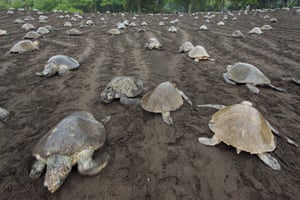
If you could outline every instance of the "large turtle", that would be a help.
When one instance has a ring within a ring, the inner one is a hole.
[[[126,105],[127,104],[138,104],[139,100],[132,97],[136,97],[140,95],[144,92],[144,86],[143,81],[139,78],[135,76],[119,76],[112,79],[101,93],[100,98],[102,102],[109,103],[113,101],[114,99],[118,99],[119,98],[121,103]]]
[[[194,48],[194,45],[189,41],[184,42],[180,47],[179,50],[180,53],[184,52],[182,53],[187,52],[188,52]]]
[[[25,40],[21,40],[23,41],[20,41],[13,46],[9,51],[11,53],[21,53],[29,51],[31,51],[39,49],[38,46],[39,42],[37,41]]]
[[[79,173],[83,175],[95,175],[101,171],[108,163],[109,155],[105,152],[99,161],[94,161],[92,158],[94,151],[100,148],[104,145],[106,138],[106,133],[103,124],[96,120],[92,114],[84,111],[78,111],[80,112],[75,112],[61,120],[61,121],[39,140],[33,149],[33,156],[37,159],[33,165],[30,174],[30,178],[37,178],[41,176],[47,164],[47,167],[44,182],[44,186],[46,186],[51,193],[55,192],[63,183],[65,179],[71,171],[72,167],[77,164]]]
[[[300,69],[297,69],[292,73],[293,74],[288,77],[284,77],[283,80],[290,81],[294,82],[295,83],[300,85]]]
[[[1,107],[0,108],[0,120],[4,120],[8,115],[9,113],[10,112],[5,109]]]
[[[243,102],[229,106],[208,104],[204,105],[198,105],[198,107],[210,107],[218,109],[220,110],[214,114],[208,125],[210,129],[214,134],[213,138],[202,137],[198,138],[199,142],[205,145],[213,146],[223,142],[228,145],[235,147],[238,154],[242,151],[248,152],[251,154],[255,154],[268,166],[275,170],[280,170],[280,165],[277,160],[268,153],[275,150],[276,146],[275,139],[272,131],[276,134],[286,139],[291,144],[297,146],[297,144],[286,136],[282,134],[272,126],[270,124],[256,108],[252,107],[252,103],[248,101],[243,101]]]
[[[145,45],[145,48],[151,49],[150,50],[154,48],[156,49],[160,49],[162,46],[158,40],[156,38],[152,37],[151,39],[150,37]]]
[[[223,73],[223,77],[225,81],[226,82],[230,84],[236,85],[236,83],[242,84],[246,84],[246,85],[250,91],[258,95],[259,91],[259,89],[255,86],[258,85],[266,85],[276,90],[281,92],[285,91],[284,89],[276,87],[272,85],[270,79],[263,74],[260,70],[253,65],[247,63],[239,62],[232,65],[228,65],[227,68],[227,73]]]
[[[35,74],[38,76],[43,76],[50,77],[56,74],[57,73],[60,75],[64,75],[68,73],[70,70],[77,69],[80,65],[78,61],[71,57],[64,55],[57,55],[53,56],[49,59],[44,67],[44,70],[41,72],[36,72]]]
[[[182,92],[182,91],[177,88],[175,84],[168,81],[169,82],[165,82],[161,83],[152,90],[143,96],[142,100],[141,105],[143,109],[149,112],[157,113],[161,113],[163,121],[169,125],[173,125],[173,121],[170,115],[170,112],[179,109],[183,104],[183,97],[191,106],[192,104],[191,100]]]
[[[189,51],[188,56],[192,58],[194,58],[195,63],[196,62],[199,62],[199,60],[208,60],[210,56],[209,56],[207,52],[203,46],[198,45],[196,46],[192,49]]]

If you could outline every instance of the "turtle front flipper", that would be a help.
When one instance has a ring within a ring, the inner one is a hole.
[[[271,88],[281,92],[286,92],[286,89],[277,87],[271,84],[268,84],[269,88],[270,86]]]
[[[281,168],[279,163],[276,158],[275,158],[268,153],[259,153],[261,154],[257,154],[257,155],[266,165],[275,170],[280,170]]]
[[[94,150],[84,150],[77,156],[79,156],[78,161],[78,171],[83,175],[88,175],[90,176],[98,174],[99,172],[107,166],[109,158],[110,158],[109,154],[105,153],[103,153],[99,160],[97,162],[92,159],[92,156],[94,152]]]
[[[225,108],[226,106],[225,105],[215,104],[205,104],[201,105],[197,105],[197,107],[207,107],[214,108],[219,110]]]
[[[270,122],[266,120],[267,123],[269,127],[272,131],[274,133],[278,136],[284,138],[288,143],[293,145],[297,147],[298,147],[298,144],[287,136],[281,133],[275,128],[270,124]]]
[[[236,85],[236,83],[230,80],[229,81],[228,74],[229,73],[224,73],[223,76],[225,82],[229,84]]]
[[[30,170],[30,174],[29,176],[34,179],[39,178],[42,174],[46,166],[46,165],[43,161],[39,160],[36,160],[32,167],[31,172]]]
[[[129,98],[125,95],[121,95],[120,99],[120,103],[124,105],[139,105],[140,103],[140,99],[136,98]]]
[[[169,125],[173,125],[173,120],[170,115],[170,112],[165,112],[163,113],[162,114],[162,118],[165,123]]]
[[[58,74],[62,76],[64,76],[69,74],[69,67],[65,65],[60,65],[58,69]]]
[[[181,96],[192,106],[192,102],[189,98],[189,97],[186,96],[183,91],[182,91],[178,89],[176,89]]]
[[[201,144],[207,145],[210,146],[214,146],[220,143],[222,141],[214,135],[212,138],[203,137],[199,137],[198,140]]]
[[[247,83],[249,84],[246,84],[247,87],[252,93],[257,94],[261,91],[254,85],[252,84]]]
[[[40,76],[40,77],[44,76],[43,72],[36,72],[35,74],[36,76]]]

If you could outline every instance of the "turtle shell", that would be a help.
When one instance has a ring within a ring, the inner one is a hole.
[[[56,56],[52,56],[47,62],[47,64],[50,63],[55,63],[57,65],[64,65],[70,67],[70,69],[74,69],[79,67],[80,65],[78,61],[68,56],[62,55],[54,55]]]
[[[154,89],[143,96],[141,105],[143,109],[150,112],[159,113],[167,112],[176,110],[182,106],[183,104],[183,100],[181,96],[178,92],[176,87],[174,83],[168,82],[164,82],[155,87]]]
[[[143,85],[143,81],[137,77],[133,76],[118,76],[120,77],[116,77],[111,80],[106,87],[105,90],[108,88],[112,88],[114,92],[121,94],[125,94],[128,97],[135,97],[143,93],[144,89]]]
[[[30,31],[26,33],[24,37],[24,39],[36,39],[42,36],[37,32],[35,31]]]
[[[22,40],[17,43],[10,49],[10,53],[20,53],[28,51],[30,51],[38,49],[38,47],[35,43],[30,40]]]
[[[115,29],[111,29],[107,32],[110,34],[115,35],[121,34],[120,30],[118,29],[113,28]]]
[[[82,33],[82,32],[75,28],[73,28],[71,29],[66,31],[66,34],[72,36],[81,35]]]
[[[103,146],[106,138],[106,133],[103,124],[97,121],[92,114],[84,111],[80,111],[72,114],[68,116],[63,119],[45,135],[40,139],[33,149],[33,155],[38,155],[44,158],[57,154],[62,155],[71,156],[85,149],[93,149],[95,150]]]
[[[198,45],[196,46],[191,50],[189,51],[188,56],[192,58],[202,59],[205,60],[209,58],[209,56],[207,52],[203,46]]]
[[[271,82],[259,69],[252,65],[251,64],[239,62],[233,65],[227,69],[228,73],[228,78],[233,81],[239,83],[252,83],[257,85],[270,84]]]
[[[27,31],[31,29],[34,29],[35,28],[32,24],[26,23],[24,24],[23,24],[21,28],[26,30]]]
[[[187,52],[194,48],[194,45],[189,41],[184,42],[181,46],[180,45],[179,52]]]
[[[234,105],[225,107],[214,114],[209,124],[209,128],[214,132],[219,139],[228,145],[231,145],[239,150],[249,152],[255,154],[272,151],[276,148],[275,139],[264,117],[258,110],[251,106],[247,105],[239,104]]]
[[[39,27],[37,31],[38,33],[43,35],[49,33],[49,30],[47,28],[43,27]]]
[[[1,107],[0,108],[0,120],[2,120],[6,118],[8,115],[9,113],[10,112],[5,109]]]

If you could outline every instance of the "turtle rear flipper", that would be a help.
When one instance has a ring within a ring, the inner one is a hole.
[[[208,146],[214,146],[220,143],[222,141],[220,140],[214,135],[212,138],[203,137],[199,137],[198,140],[200,143]]]
[[[223,76],[225,82],[229,84],[236,85],[236,83],[228,79],[228,73],[224,73]]]
[[[257,94],[261,91],[254,85],[252,84],[247,83],[249,84],[246,84],[247,87],[252,93]]]
[[[34,179],[35,179],[39,178],[42,174],[46,166],[46,165],[43,161],[39,160],[36,160],[32,167],[31,171],[30,172],[30,177]]]
[[[286,92],[286,89],[277,87],[271,84],[268,84],[269,88],[270,86],[271,88],[281,92]]]
[[[162,113],[162,118],[165,123],[169,125],[173,125],[173,120],[171,116],[170,117],[170,112],[166,112]]]
[[[275,158],[268,153],[261,153],[256,155],[260,158],[259,159],[263,161],[266,165],[275,170],[280,170],[281,168],[279,163],[276,158]]]

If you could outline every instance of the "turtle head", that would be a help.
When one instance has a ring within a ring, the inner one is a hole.
[[[102,102],[107,103],[111,103],[113,101],[115,94],[115,93],[112,87],[108,86],[110,87],[106,87],[101,93],[100,98]]]
[[[49,158],[48,160],[46,173],[45,175],[44,186],[48,188],[48,190],[52,193],[56,191],[63,183],[65,179],[68,175],[70,172],[72,168],[72,165],[69,159],[65,156],[53,156],[53,158]]]
[[[253,106],[252,102],[248,101],[242,101],[241,103],[242,105],[246,105],[252,107]]]
[[[57,73],[58,71],[58,67],[55,63],[49,62],[51,63],[47,63],[44,68],[43,73],[42,71],[43,76],[49,77]]]

